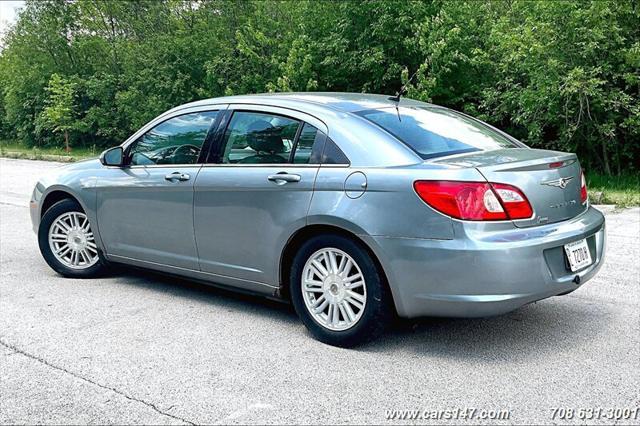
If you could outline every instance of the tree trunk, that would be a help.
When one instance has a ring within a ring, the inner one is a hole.
[[[69,141],[69,137],[68,130],[66,130],[64,131],[65,143],[65,150],[67,153],[70,152]]]
[[[603,154],[604,170],[606,175],[610,176],[612,175],[608,157],[606,144],[608,143],[606,141],[603,137],[602,142],[602,150]]]
[[[621,169],[621,163],[620,150],[620,146],[621,142],[620,141],[617,143],[615,143],[616,151],[616,163],[617,175],[620,176],[622,172]]]

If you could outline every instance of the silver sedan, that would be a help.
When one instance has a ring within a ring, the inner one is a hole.
[[[404,317],[431,316],[476,317],[505,313],[531,302],[576,290],[599,270],[605,254],[605,222],[602,214],[589,205],[584,175],[575,154],[532,149],[499,130],[466,115],[439,106],[378,95],[305,93],[227,97],[199,101],[177,107],[152,120],[119,146],[106,150],[100,157],[61,168],[40,180],[32,194],[30,214],[44,260],[57,272],[67,277],[91,277],[105,272],[111,262],[128,264],[291,301],[302,321],[316,338],[331,345],[351,346],[380,333],[395,314]]]

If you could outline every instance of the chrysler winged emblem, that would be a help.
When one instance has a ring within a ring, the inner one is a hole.
[[[562,189],[566,188],[566,187],[570,181],[575,177],[571,176],[568,176],[570,177],[566,177],[548,181],[541,182],[542,185],[545,185],[558,187]]]

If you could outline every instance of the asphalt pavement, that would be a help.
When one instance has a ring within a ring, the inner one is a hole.
[[[398,420],[386,418],[395,410],[417,410],[426,416],[434,410],[476,409],[475,413],[507,410],[508,420],[486,420],[491,423],[613,423],[606,415],[614,409],[640,409],[640,208],[617,210],[603,206],[607,219],[608,254],[600,274],[575,293],[535,303],[499,317],[472,320],[436,319],[400,321],[381,339],[355,349],[338,349],[313,340],[288,305],[217,289],[159,274],[123,269],[106,278],[90,280],[62,279],[41,258],[29,219],[28,200],[37,176],[60,164],[36,161],[0,159],[0,423],[156,423],[299,423],[482,423],[480,418]],[[624,424],[639,424],[638,418],[618,421]]]

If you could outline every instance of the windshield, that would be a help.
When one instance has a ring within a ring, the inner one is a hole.
[[[415,151],[424,159],[460,153],[519,147],[516,143],[487,126],[456,112],[441,108],[419,107],[391,107],[380,109],[360,111],[356,113],[377,125],[393,135]]]

